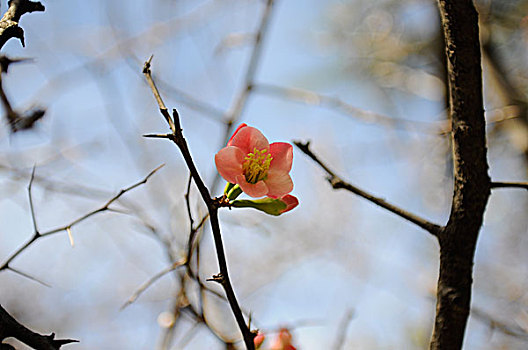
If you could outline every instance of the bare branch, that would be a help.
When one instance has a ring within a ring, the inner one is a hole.
[[[225,116],[222,110],[204,101],[200,100],[162,80],[162,79],[154,74],[153,79],[155,79],[156,83],[161,89],[167,93],[173,98],[177,99],[182,105],[201,113],[205,117],[212,120],[219,122],[223,122]]]
[[[247,102],[249,96],[254,86],[254,82],[256,71],[260,62],[263,41],[267,33],[268,26],[272,16],[271,16],[274,3],[274,0],[267,0],[255,37],[254,45],[251,54],[245,75],[243,84],[241,88],[238,92],[230,109],[225,115],[225,127],[223,140],[222,144],[225,144],[228,140],[236,123],[241,117]],[[215,176],[215,177],[211,187],[213,191],[217,186],[220,179],[219,175]]]
[[[144,178],[140,181],[122,190],[116,195],[110,199],[102,206],[74,220],[68,224],[58,228],[41,233],[35,231],[34,235],[22,246],[11,255],[0,267],[0,271],[6,269],[12,269],[9,265],[16,257],[37,240],[42,237],[70,230],[75,225],[99,213],[112,210],[108,207],[126,193],[147,182],[150,177],[160,169],[164,165],[161,165],[153,170]],[[35,176],[32,175],[31,184]],[[30,190],[32,186],[28,186],[28,190]],[[18,271],[15,272],[24,275]]]
[[[472,307],[471,310],[471,316],[477,318],[488,325],[492,330],[497,330],[506,335],[521,339],[528,342],[528,332],[524,329],[516,325],[517,326],[508,325],[507,323],[496,320],[493,316],[479,309]]]
[[[492,189],[499,188],[523,188],[527,190],[528,190],[528,182],[491,182],[490,186],[491,186]]]
[[[25,47],[24,36],[24,32],[22,28],[17,25],[22,15],[36,11],[44,11],[45,9],[41,3],[27,0],[10,0],[8,3],[9,7],[0,21],[0,49],[11,38],[18,38]],[[11,104],[8,99],[3,88],[1,74],[7,73],[9,65],[12,63],[26,61],[28,59],[10,59],[2,55],[0,58],[0,98],[4,107],[7,120],[12,132],[28,129],[32,128],[36,121],[40,120],[47,112],[43,109],[37,109],[20,114],[13,109]]]
[[[346,334],[348,327],[354,316],[354,310],[350,308],[344,315],[341,321],[338,329],[338,333],[335,344],[333,348],[335,350],[339,350],[343,348],[346,338]]]
[[[143,72],[150,87],[158,104],[161,113],[164,117],[168,124],[173,134],[176,132],[174,122],[171,118],[165,105],[153,79],[150,68],[151,62],[153,58],[152,54],[149,59],[145,63],[143,68]],[[150,135],[146,137],[162,137],[160,136],[156,136]]]
[[[255,40],[249,63],[246,72],[243,85],[237,96],[231,109],[227,114],[227,121],[228,125],[231,125],[239,119],[243,111],[250,93],[253,87],[255,74],[260,61],[262,49],[262,44],[267,31],[268,26],[271,16],[274,0],[267,0],[265,9],[264,9],[258,29],[255,35]],[[225,133],[229,136],[232,130],[229,130]]]
[[[186,261],[185,258],[181,260],[177,261],[172,264],[154,275],[150,278],[136,290],[130,298],[121,306],[120,310],[122,310],[128,306],[136,301],[143,292],[147,289],[159,279],[165,275],[173,271],[179,267],[184,266]]]
[[[29,202],[32,220],[33,225],[34,229],[34,233],[38,235],[38,231],[35,214],[33,201],[32,194],[32,186],[34,179],[36,166],[33,166],[33,167],[30,180],[28,187],[28,192]]]
[[[10,0],[8,3],[9,6],[6,12],[0,21],[0,47],[1,49],[10,38],[18,38],[21,42],[23,47],[25,45],[24,36],[24,32],[22,28],[18,26],[21,16],[27,13],[38,11],[42,12],[45,11],[45,7],[41,3],[27,0]]]
[[[407,211],[395,205],[389,203],[382,198],[377,197],[353,185],[344,181],[330,169],[311,151],[309,142],[305,143],[302,143],[298,141],[294,141],[294,143],[301,151],[307,155],[323,169],[328,175],[328,180],[334,189],[345,189],[379,206],[413,223],[435,236],[438,236],[442,229],[442,227]]]
[[[25,130],[32,128],[36,122],[43,118],[47,110],[38,108],[33,110],[26,111],[21,113],[13,109],[11,104],[4,90],[3,86],[2,73],[0,73],[0,99],[5,110],[6,116],[7,121],[13,133],[18,131]],[[1,70],[7,70],[6,66],[2,65]],[[6,61],[5,56],[1,56],[0,59],[5,58],[2,60]]]
[[[209,213],[214,240],[220,272],[224,277],[222,283],[226,296],[243,337],[246,346],[248,350],[254,350],[254,345],[253,341],[254,335],[249,329],[245,322],[244,317],[239,305],[230,280],[221,234],[218,217],[218,207],[215,200],[211,198],[209,190],[203,181],[195,165],[182,132],[179,115],[176,109],[173,109],[172,118],[169,114],[154,83],[150,69],[150,59],[145,62],[143,72],[151,88],[160,108],[160,112],[167,122],[172,132],[171,140],[177,145],[182,155],[201,196],[207,207]]]
[[[192,176],[190,173],[187,185],[187,189],[184,197],[185,199],[187,211],[188,216],[190,224],[191,232],[192,234],[194,224],[194,220],[191,212],[190,199],[190,193],[192,181]]]
[[[324,95],[316,92],[298,88],[286,87],[270,84],[264,84],[260,83],[254,85],[254,91],[265,95],[278,97],[317,106],[325,107],[345,115],[351,116],[366,123],[386,126],[399,129],[412,130],[434,134],[438,134],[438,130],[445,129],[445,122],[423,122],[404,119],[394,118],[374,112],[361,109],[351,105],[336,97]]]
[[[33,276],[21,271],[21,270],[13,268],[13,267],[10,266],[6,268],[11,271],[28,279],[38,283],[41,284],[46,287],[51,288],[51,285]]]
[[[79,340],[65,339],[55,339],[55,334],[53,333],[47,336],[36,333],[27,328],[18,322],[0,305],[0,341],[6,338],[12,337],[15,338],[29,346],[35,349],[44,350],[58,350],[64,345],[76,342]]]

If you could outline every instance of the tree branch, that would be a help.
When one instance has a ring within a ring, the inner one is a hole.
[[[310,150],[309,143],[302,143],[298,141],[294,141],[294,143],[301,151],[307,155],[321,167],[328,175],[328,180],[334,189],[345,189],[379,206],[411,222],[432,234],[436,236],[440,233],[442,227],[418,216],[400,208],[400,207],[389,203],[382,198],[376,197],[361,189],[344,181],[330,169]]]
[[[35,214],[33,209],[31,189],[34,178],[34,171],[32,174],[30,182],[28,186],[28,192],[34,229],[33,236],[22,246],[13,253],[0,267],[0,271],[6,269],[10,269],[22,275],[28,276],[16,270],[12,269],[9,265],[14,259],[37,240],[42,237],[58,233],[64,231],[69,231],[75,225],[99,213],[111,210],[109,206],[120,198],[124,194],[147,182],[150,177],[160,169],[164,165],[161,165],[152,171],[144,178],[140,181],[126,188],[120,190],[120,192],[107,201],[104,205],[74,220],[68,224],[55,229],[52,229],[41,233],[37,230]]]
[[[391,117],[356,107],[348,103],[337,97],[326,95],[309,90],[282,86],[271,84],[259,83],[254,85],[254,91],[267,96],[277,97],[292,101],[328,108],[344,115],[351,116],[363,122],[402,130],[422,132],[433,134],[438,134],[438,130],[442,131],[446,129],[446,121],[436,122],[423,122]]]
[[[78,341],[79,340],[65,339],[54,339],[56,334],[52,333],[46,336],[36,333],[27,328],[15,320],[0,304],[0,342],[7,338],[11,337],[15,338],[29,346],[35,349],[42,350],[56,350],[61,348],[61,346]]]
[[[0,50],[8,40],[12,38],[18,38],[21,42],[22,46],[25,46],[24,36],[24,32],[22,28],[18,26],[21,16],[27,13],[38,11],[42,12],[45,11],[45,7],[41,3],[27,0],[10,0],[8,3],[8,9],[0,21]]]
[[[492,315],[485,312],[484,311],[474,307],[471,307],[471,317],[477,318],[484,323],[487,324],[490,330],[496,330],[506,335],[520,339],[524,341],[528,341],[528,332],[522,327],[518,325],[511,325],[499,320],[495,319]]]
[[[46,10],[40,2],[35,2],[27,0],[10,0],[8,3],[9,7],[0,21],[0,50],[10,38],[18,38],[25,47],[24,36],[24,32],[22,28],[18,26],[21,16],[27,13]],[[37,109],[23,113],[19,113],[13,109],[4,91],[2,84],[2,79],[1,74],[7,73],[9,65],[16,62],[27,61],[26,59],[10,59],[1,55],[0,60],[1,70],[0,75],[0,97],[6,113],[6,118],[11,128],[12,133],[22,130],[29,129],[39,120],[44,116],[46,111],[43,109]]]
[[[253,92],[255,76],[260,61],[262,49],[262,45],[267,32],[267,29],[272,16],[271,16],[274,3],[274,0],[266,0],[266,4],[256,33],[253,47],[247,68],[245,73],[243,85],[238,92],[231,107],[226,113],[224,118],[225,122],[225,127],[222,145],[224,145],[228,140],[233,131],[235,124],[241,117],[251,92]],[[217,186],[220,178],[219,173],[214,179],[211,187],[213,191]]]
[[[220,272],[219,274],[215,275],[215,281],[219,282],[223,287],[230,306],[243,337],[246,346],[248,350],[254,350],[254,345],[253,341],[254,335],[247,326],[242,312],[239,305],[230,280],[222,239],[218,217],[218,208],[217,201],[211,197],[209,191],[198,172],[191,155],[186,141],[184,137],[177,109],[173,109],[172,118],[164,104],[159,92],[152,78],[150,67],[152,57],[144,63],[143,72],[156,99],[161,113],[167,122],[173,134],[167,135],[179,148],[182,155],[201,196],[207,207],[209,213],[211,225]]]
[[[352,309],[348,309],[350,310],[347,310],[342,319],[340,323],[338,328],[338,332],[333,349],[334,350],[339,350],[343,349],[345,344],[346,338],[346,334],[348,327],[354,316],[354,310]]]
[[[435,324],[430,346],[434,350],[452,350],[461,349],[470,308],[473,265],[473,259],[484,212],[490,193],[490,180],[488,174],[487,153],[485,139],[485,123],[483,107],[481,60],[477,12],[471,0],[438,0],[445,40],[448,73],[454,169],[454,188],[450,218],[445,228],[438,237],[440,246],[440,269],[437,290],[437,300]]]

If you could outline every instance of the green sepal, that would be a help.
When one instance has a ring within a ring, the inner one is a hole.
[[[227,195],[235,185],[235,184],[228,182],[227,183],[224,190],[224,194]]]
[[[287,207],[286,203],[279,199],[267,198],[252,200],[235,200],[229,203],[232,207],[243,208],[253,208],[271,215],[278,216],[282,214],[282,213]]]
[[[237,184],[238,185],[234,185],[227,194],[227,198],[231,201],[236,199],[239,195],[243,193],[243,192],[239,185]]]

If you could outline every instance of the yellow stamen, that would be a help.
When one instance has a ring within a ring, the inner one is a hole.
[[[272,156],[268,153],[268,149],[260,150],[254,149],[252,153],[248,153],[243,164],[243,171],[247,182],[253,184],[257,183],[258,181],[265,180],[272,160]]]

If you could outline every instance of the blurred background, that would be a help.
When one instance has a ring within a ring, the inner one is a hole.
[[[39,239],[11,261],[10,266],[43,282],[49,287],[7,269],[0,271],[0,302],[19,321],[35,331],[81,340],[70,349],[216,349],[243,348],[234,319],[218,285],[204,281],[219,271],[208,223],[198,233],[198,244],[193,265],[206,289],[179,268],[158,278],[125,308],[121,308],[146,282],[185,256],[190,227],[185,198],[189,174],[177,147],[167,140],[145,139],[142,135],[169,131],[141,71],[151,53],[153,76],[169,109],[178,108],[189,147],[202,176],[215,195],[221,195],[225,182],[217,177],[213,156],[225,143],[227,120],[258,127],[271,141],[311,141],[312,150],[346,181],[441,225],[449,216],[452,186],[443,43],[435,1],[291,0],[152,0],[107,1],[45,0],[46,12],[25,14],[20,21],[26,36],[26,49],[12,39],[2,49],[10,57],[29,57],[34,61],[13,65],[2,79],[4,90],[17,111],[46,108],[46,115],[30,129],[12,134],[5,120],[0,132],[0,265],[31,238],[34,230],[27,189],[32,169],[36,165],[32,194],[37,228],[42,232],[62,227],[98,208],[123,189],[139,181],[160,164],[166,164],[147,183],[123,195],[111,208],[80,222],[71,229],[73,248],[65,231]],[[300,206],[277,218],[248,209],[222,210],[220,219],[231,278],[242,308],[251,314],[252,326],[268,334],[266,349],[281,326],[290,329],[297,349],[427,349],[434,319],[438,256],[436,240],[423,230],[348,192],[332,190],[322,170],[296,148],[292,173]],[[506,189],[492,192],[475,259],[473,308],[464,342],[467,349],[527,349],[528,337],[528,237],[527,198],[524,190]],[[493,181],[526,181],[528,154],[527,73],[528,1],[479,1],[490,169]],[[188,197],[195,227],[205,213],[205,208],[193,184]]]

